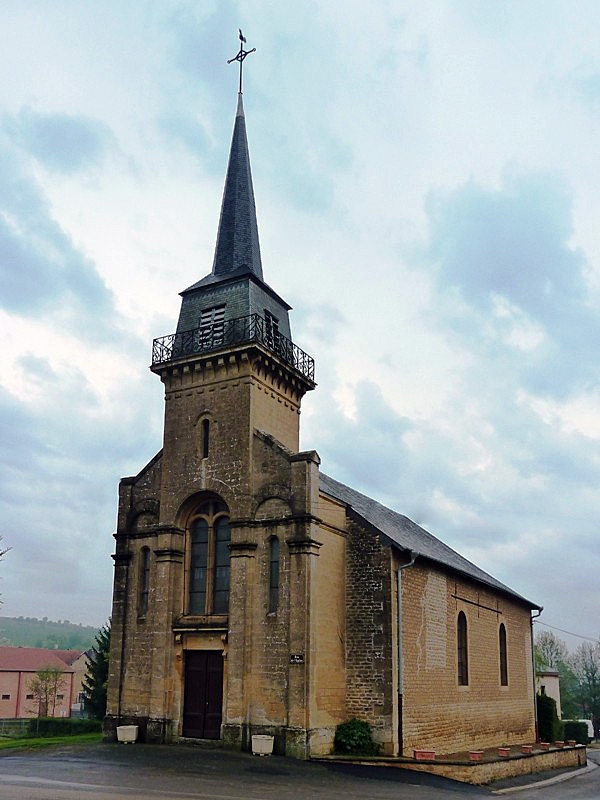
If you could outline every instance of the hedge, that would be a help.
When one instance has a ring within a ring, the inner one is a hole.
[[[28,736],[47,737],[71,735],[95,732],[100,732],[102,723],[98,720],[90,719],[59,717],[44,717],[31,719],[28,728]]]
[[[537,705],[538,727],[538,734],[541,741],[551,742],[563,739],[563,725],[557,715],[555,700],[547,695],[538,694],[536,698]]]
[[[564,740],[574,740],[580,744],[587,745],[589,742],[588,728],[587,723],[578,721],[571,721],[573,720],[563,722],[564,728]]]

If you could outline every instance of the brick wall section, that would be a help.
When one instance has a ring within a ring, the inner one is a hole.
[[[391,619],[391,588],[390,549],[381,545],[378,536],[365,530],[356,523],[349,520],[348,527],[346,573],[346,606],[347,610],[346,641],[347,686],[346,695],[347,718],[357,717],[371,723],[375,738],[385,744],[392,740],[393,696]]]
[[[403,572],[404,705],[403,710],[404,753],[416,748],[431,748],[442,754],[529,741],[535,738],[531,670],[530,611],[515,601],[465,579],[456,578],[428,564],[418,562]],[[469,685],[458,686],[456,624],[459,611],[465,612],[468,628]],[[501,621],[505,624],[507,636],[509,686],[500,686],[498,632]]]

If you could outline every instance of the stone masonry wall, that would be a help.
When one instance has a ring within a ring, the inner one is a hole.
[[[382,546],[377,535],[367,531],[354,522],[349,520],[346,550],[346,604],[347,612],[346,635],[346,660],[347,668],[346,713],[348,719],[355,717],[369,722],[372,727],[374,738],[379,741],[388,749],[392,741],[393,699],[392,643],[391,630],[391,561],[389,548]]]

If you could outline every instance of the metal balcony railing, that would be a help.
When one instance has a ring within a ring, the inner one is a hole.
[[[251,315],[200,327],[192,330],[172,334],[153,340],[152,366],[163,364],[190,355],[218,350],[228,346],[254,342],[260,343],[314,383],[314,359],[270,325],[258,314]]]

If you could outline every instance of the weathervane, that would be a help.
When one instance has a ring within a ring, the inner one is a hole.
[[[256,47],[248,51],[244,50],[243,46],[246,42],[246,38],[244,37],[241,29],[239,29],[240,50],[237,55],[233,58],[227,61],[228,65],[234,61],[239,61],[239,93],[242,94],[242,65],[244,60],[247,55],[256,51]]]

